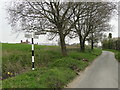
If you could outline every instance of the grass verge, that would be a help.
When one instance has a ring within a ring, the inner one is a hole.
[[[73,80],[76,75],[78,75],[78,72],[85,69],[97,56],[101,54],[102,50],[98,49],[94,49],[93,51],[87,50],[84,52],[78,52],[78,50],[74,50],[73,48],[71,52],[69,49],[68,56],[65,57],[61,56],[60,49],[60,47],[56,46],[40,46],[36,45],[35,48],[35,67],[36,65],[35,71],[32,71],[31,68],[31,47],[30,45],[18,44],[3,44],[3,74],[4,76],[8,76],[7,72],[9,72],[13,74],[14,75],[9,75],[8,79],[3,80],[3,88],[62,88],[66,85],[72,80]],[[88,61],[83,61],[83,59],[87,60]],[[15,49],[14,47],[15,45]],[[21,48],[23,49],[20,49]]]

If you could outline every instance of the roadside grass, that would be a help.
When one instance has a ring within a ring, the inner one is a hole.
[[[55,68],[38,68],[34,70],[36,71],[31,71],[17,76],[15,77],[10,78],[3,81],[3,88],[48,88],[46,87],[53,88],[60,88],[62,87],[72,79],[76,76],[75,72],[74,72],[71,70],[67,68],[53,67]]]
[[[84,62],[81,60],[79,61],[75,59],[68,57],[64,57],[66,58],[59,59],[49,65],[51,67],[63,67],[68,68],[75,71],[76,73],[82,70],[87,66],[88,66],[89,63],[88,62]]]
[[[92,51],[87,49],[85,52],[79,52],[78,48],[68,48],[69,52],[68,51],[68,56],[64,57],[61,55],[60,48],[59,46],[43,46],[35,45],[35,69],[33,72],[31,69],[31,45],[21,44],[2,44],[3,48],[2,53],[3,51],[2,64],[3,74],[3,78],[8,78],[3,80],[3,88],[63,88],[68,83],[72,80],[73,80],[76,75],[78,75],[78,72],[84,70],[97,56],[101,54],[102,50],[96,48],[93,50]],[[7,72],[13,73],[11,74],[13,75],[8,75]],[[83,59],[89,60],[87,61],[83,61]]]
[[[31,69],[31,45],[23,44],[2,44],[2,68],[3,78],[5,78],[10,77],[7,74],[7,72],[9,72],[13,73],[13,77],[14,76],[21,73],[25,72]],[[55,58],[59,58],[63,56],[61,54],[59,48],[60,47],[52,46],[41,46],[35,45],[35,67],[41,67],[46,66],[49,64],[47,63],[53,62]]]
[[[120,51],[118,50],[106,49],[104,50],[109,51],[110,51],[114,53],[115,54],[115,58],[120,62]]]

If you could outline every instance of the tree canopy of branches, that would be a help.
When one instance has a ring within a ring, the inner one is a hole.
[[[111,16],[112,11],[115,9],[115,5],[111,3],[105,2],[107,3],[103,2],[105,3],[101,2],[87,2],[82,4],[85,4],[82,6],[84,6],[84,10],[82,14],[85,16],[83,18],[81,14],[80,13],[79,19],[75,26],[75,30],[77,33],[79,37],[80,43],[80,47],[81,51],[84,51],[85,49],[85,42],[87,37],[91,34],[91,41],[93,42],[93,37],[94,39],[93,35],[95,35],[97,33],[103,32],[109,30],[110,30],[110,26],[109,26],[108,22]],[[79,7],[81,6],[77,7],[82,9],[83,7]],[[75,15],[77,15],[76,13]],[[93,43],[92,44],[93,47]]]
[[[51,33],[49,34],[53,35],[52,39],[56,36],[58,35],[60,40],[61,50],[63,55],[66,56],[67,54],[66,46],[65,41],[66,36],[71,35],[75,36],[73,35],[75,34],[71,34],[72,32],[78,35],[80,40],[80,46],[82,51],[84,51],[85,47],[84,47],[86,39],[90,34],[95,35],[92,33],[99,32],[100,32],[108,30],[108,26],[109,26],[107,23],[109,20],[112,12],[115,7],[116,6],[112,3],[100,2],[53,2],[49,1],[41,2],[30,2],[28,1],[24,2],[20,1],[22,2],[13,2],[13,6],[10,6],[8,9],[9,15],[10,15],[9,19],[10,23],[14,30],[20,31],[31,32],[45,31]]]

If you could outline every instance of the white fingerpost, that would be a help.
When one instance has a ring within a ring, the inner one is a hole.
[[[31,46],[32,50],[32,70],[35,70],[34,61],[34,39],[38,39],[40,37],[38,36],[42,34],[46,34],[46,32],[45,31],[42,31],[38,32],[26,33],[25,36],[27,38],[31,38],[32,42],[32,48]]]
[[[32,32],[32,70],[36,69],[34,67],[34,32]]]

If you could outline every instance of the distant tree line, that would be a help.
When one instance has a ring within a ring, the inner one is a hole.
[[[112,38],[112,34],[110,32],[108,38],[104,39],[102,42],[102,48],[105,49],[109,49],[120,50],[120,37],[118,38]]]
[[[110,30],[109,20],[110,20],[112,12],[116,9],[116,5],[114,3],[110,2],[59,2],[61,1],[56,2],[52,2],[48,0],[49,1],[41,2],[33,2],[27,1],[21,2],[23,1],[17,2],[13,2],[12,6],[9,6],[8,8],[9,18],[9,22],[13,29],[13,30],[29,32],[35,31],[33,32],[43,31],[48,32],[51,38],[51,40],[58,36],[60,41],[61,49],[63,56],[66,56],[67,54],[66,45],[65,41],[66,37],[70,37],[71,39],[77,37],[79,38],[80,44],[80,51],[84,51],[85,49],[85,41],[87,41],[91,42],[91,49],[93,49],[94,45],[95,42],[99,40],[102,35],[103,32]]]

